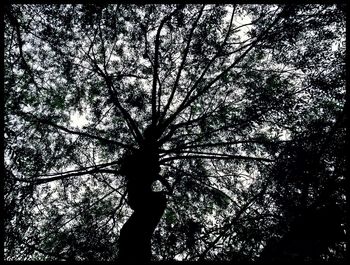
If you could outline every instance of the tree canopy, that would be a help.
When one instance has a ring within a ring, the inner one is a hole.
[[[127,202],[127,187],[123,171],[123,159],[139,149],[145,139],[153,139],[159,146],[159,176],[152,189],[166,193],[167,207],[152,237],[153,260],[224,260],[245,261],[294,259],[300,261],[318,260],[341,261],[345,259],[346,197],[346,147],[345,110],[345,5],[135,5],[127,4],[105,5],[7,5],[5,9],[4,47],[5,121],[5,260],[116,260],[120,230],[132,212]],[[134,167],[141,167],[142,161],[136,161]]]

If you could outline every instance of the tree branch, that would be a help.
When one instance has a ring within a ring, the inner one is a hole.
[[[80,176],[95,173],[105,173],[116,174],[119,172],[115,170],[104,169],[102,168],[117,164],[119,162],[109,162],[111,163],[106,163],[97,165],[95,166],[82,168],[77,170],[74,170],[63,172],[52,174],[48,174],[38,175],[41,177],[46,176],[50,176],[52,177],[43,178],[39,178],[23,179],[15,177],[12,173],[14,179],[18,181],[23,182],[35,184],[37,185],[46,183],[58,180],[61,180],[69,177]]]
[[[261,191],[255,194],[249,201],[244,204],[238,212],[232,219],[229,223],[225,224],[222,228],[223,232],[218,235],[206,248],[198,257],[200,257],[199,261],[204,259],[206,254],[210,251],[210,249],[214,247],[215,245],[227,232],[239,219],[250,206],[264,193],[265,193],[267,186],[267,184],[262,187]]]
[[[143,138],[137,126],[135,121],[132,118],[128,112],[121,104],[113,84],[111,76],[109,76],[107,72],[102,71],[100,67],[97,65],[96,58],[92,58],[89,53],[92,47],[91,45],[88,52],[83,51],[88,58],[89,58],[91,62],[90,63],[96,70],[98,75],[99,75],[103,78],[106,83],[108,91],[113,103],[114,103],[116,108],[121,112],[125,122],[127,123],[128,128],[129,128],[132,135],[136,141],[137,143],[141,144]]]
[[[67,224],[72,221],[79,216],[82,213],[78,212],[65,222],[58,227],[57,227],[52,231],[48,233],[48,234],[41,238],[42,243],[46,238],[47,238],[53,234],[56,233],[63,227]],[[100,198],[88,206],[87,211],[93,207],[95,205],[103,200],[110,195],[116,191],[113,190],[111,191]]]
[[[156,90],[157,92],[157,82],[159,78],[158,75],[159,62],[158,60],[159,56],[160,38],[160,34],[163,27],[166,21],[170,19],[182,6],[180,4],[175,10],[163,18],[161,21],[156,34],[155,43],[155,51],[153,68],[153,72],[152,93],[151,99],[152,109],[152,125],[154,126],[158,120],[157,109]]]
[[[196,155],[188,155],[186,156],[180,155],[172,157],[168,157],[163,159],[160,159],[160,162],[163,163],[169,161],[183,159],[211,159],[232,160],[236,159],[245,160],[252,160],[264,162],[273,162],[276,160],[265,158],[257,157],[253,157],[237,155],[219,154],[215,154],[211,155],[211,153],[207,153],[199,152],[197,155],[196,152],[187,152],[189,153],[193,153]]]
[[[197,87],[197,86],[213,61],[217,57],[219,53],[217,53],[209,63],[199,79],[195,83],[192,87],[189,93],[188,93],[183,101],[176,111],[167,119],[166,124],[168,125],[185,109],[189,106],[206,92],[207,92],[209,88],[227,73],[231,69],[244,59],[245,57],[259,42],[265,38],[267,34],[274,25],[279,21],[281,17],[284,13],[283,9],[276,17],[274,21],[253,41],[250,43],[250,47],[246,50],[234,60],[234,62],[207,84],[204,88],[191,98],[190,97],[192,93]]]
[[[197,26],[199,20],[203,13],[203,12],[205,5],[203,5],[195,21],[192,26],[186,45],[182,59],[176,78],[170,95],[161,117],[160,120],[163,120],[171,104],[177,88],[181,75],[181,73],[185,65],[185,64],[189,50],[191,41],[193,36],[194,31]]]
[[[23,48],[23,41],[21,35],[20,28],[20,24],[12,13],[11,7],[8,7],[11,5],[6,5],[5,10],[5,12],[9,19],[11,24],[14,26],[16,33],[17,40],[19,48],[20,57],[21,59],[26,72],[27,72],[30,77],[30,79],[29,81],[34,84],[35,87],[39,90],[41,89],[35,80],[32,69],[31,69],[24,56]]]
[[[38,118],[33,115],[22,111],[17,112],[26,117],[34,120],[43,124],[49,125],[53,127],[63,131],[67,133],[73,134],[98,140],[102,142],[111,144],[116,145],[122,147],[126,149],[133,149],[132,147],[124,143],[113,140],[107,139],[102,137],[89,134],[89,133],[72,130],[60,125],[58,125],[46,119]]]
[[[159,150],[163,153],[180,153],[187,152],[183,150],[185,149],[190,149],[206,147],[211,147],[224,146],[242,144],[248,143],[265,144],[287,142],[289,141],[282,140],[276,141],[272,141],[256,140],[252,139],[250,140],[244,140],[234,141],[220,142],[208,143],[193,145],[187,145],[181,146],[177,148],[165,150]]]

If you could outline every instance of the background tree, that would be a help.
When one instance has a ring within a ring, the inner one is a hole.
[[[344,256],[345,192],[343,187],[346,159],[342,148],[345,141],[344,109],[345,97],[345,14],[343,6],[330,5],[31,5],[10,5],[5,10],[5,224],[5,257],[9,260],[114,260],[118,257],[129,258],[131,243],[143,239],[145,243],[136,248],[135,256],[146,260],[152,250],[154,260],[232,260],[281,259],[294,257],[298,260],[339,260]],[[315,223],[313,212],[325,221],[306,238],[296,237]],[[338,237],[322,239],[315,238],[327,226],[334,228]],[[294,240],[312,240],[312,248],[294,248]],[[281,255],[271,252],[275,241],[281,246]],[[139,232],[128,228],[141,223],[146,224]],[[336,219],[323,218],[335,211]]]

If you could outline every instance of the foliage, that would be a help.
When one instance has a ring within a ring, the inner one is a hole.
[[[119,171],[124,155],[138,148],[147,128],[155,128],[152,132],[161,143],[160,155],[161,181],[153,187],[167,192],[168,206],[154,234],[152,250],[156,260],[224,260],[247,261],[274,257],[278,259],[296,257],[301,260],[341,260],[345,252],[344,241],[338,228],[344,225],[345,201],[344,197],[345,159],[343,145],[345,141],[344,117],[345,89],[345,7],[341,5],[97,5],[7,5],[5,12],[5,77],[5,260],[116,260],[119,231],[131,212],[126,203],[125,181]],[[322,226],[316,232],[330,225],[339,233],[339,237],[325,243],[314,252],[291,249],[289,245],[291,231],[301,231],[295,223],[308,212],[322,208],[327,212],[326,201],[331,200],[339,211],[339,218]],[[269,252],[275,242],[281,243],[281,257]]]

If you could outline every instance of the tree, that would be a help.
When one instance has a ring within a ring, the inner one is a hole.
[[[345,242],[345,235],[344,230],[346,205],[343,197],[345,193],[345,151],[344,146],[345,140],[344,111],[339,114],[338,119],[328,132],[322,132],[322,128],[318,124],[316,128],[309,128],[308,132],[295,143],[286,145],[279,158],[275,169],[270,172],[276,184],[275,189],[271,193],[282,212],[283,219],[280,225],[283,229],[276,235],[267,240],[267,244],[260,257],[264,260],[279,262],[294,261],[300,262],[329,260],[340,261],[345,259],[345,253],[337,250],[340,242]]]
[[[345,6],[329,5],[119,5],[7,5],[5,11],[5,211],[5,254],[7,260],[102,260],[145,261],[150,259],[171,260],[256,260],[267,243],[279,237],[288,241],[289,214],[294,219],[326,189],[337,199],[336,205],[344,203],[344,191],[339,188],[325,188],[345,176],[345,157],[337,153],[339,145],[344,142],[345,66]],[[339,258],[345,250],[340,238],[336,246],[331,242],[314,255],[305,255],[314,259],[331,257],[324,249],[331,248]],[[308,186],[314,193],[299,196],[301,185]],[[344,224],[344,206],[340,206],[340,224]],[[296,212],[287,207],[289,201],[295,202]],[[319,155],[310,162],[304,159],[315,154]],[[296,164],[301,171],[294,172]],[[276,188],[292,192],[279,192]]]

